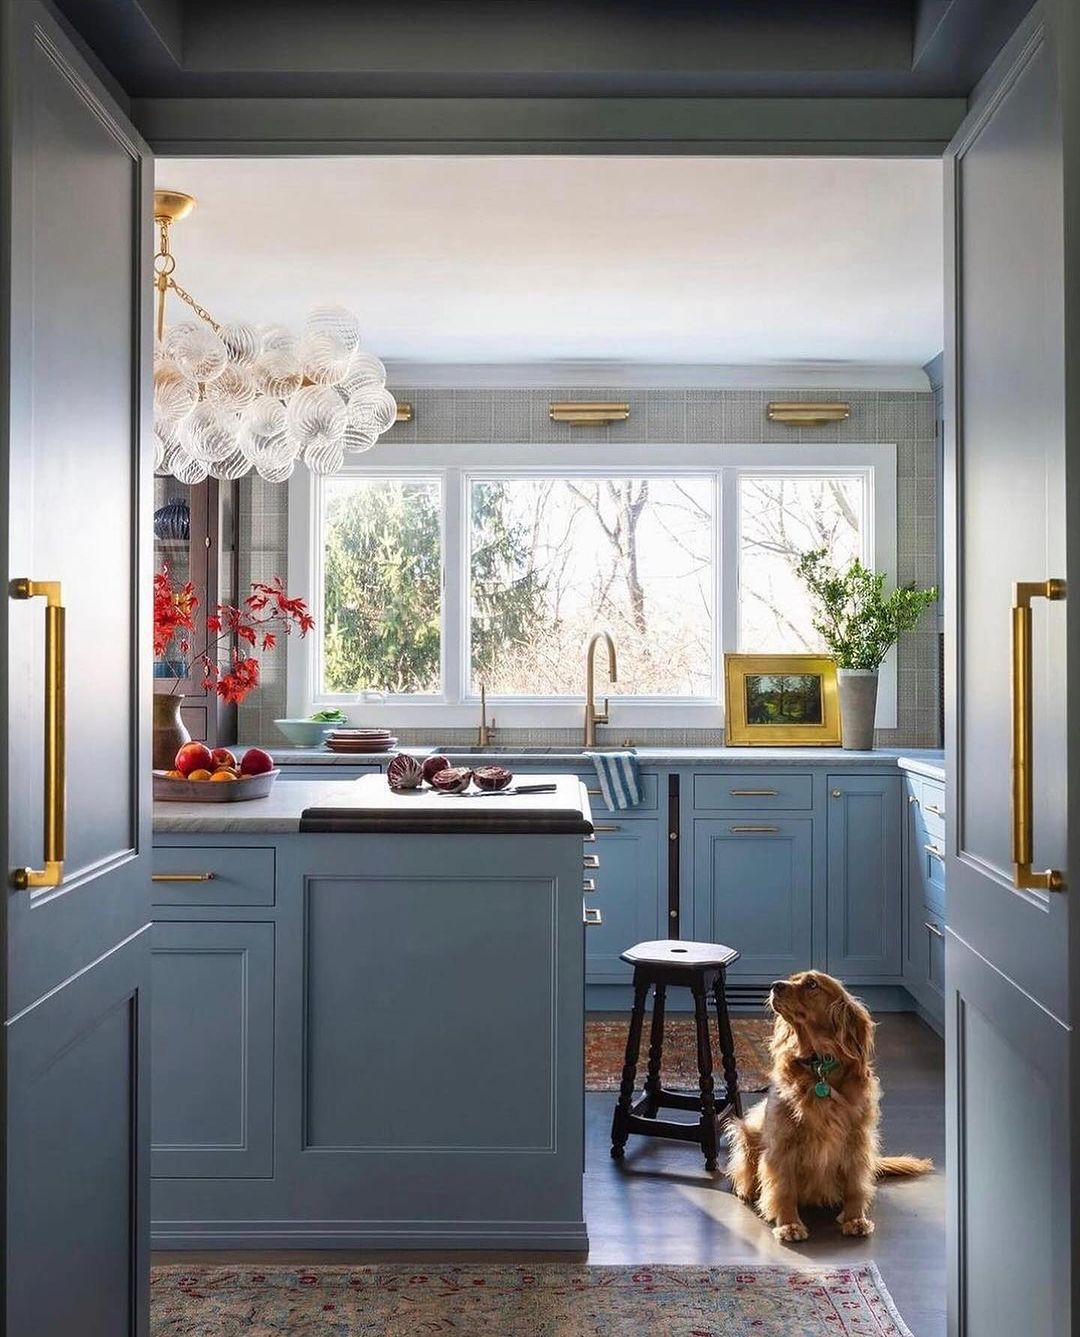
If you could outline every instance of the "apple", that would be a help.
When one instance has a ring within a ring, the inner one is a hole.
[[[173,766],[185,776],[196,770],[213,770],[213,761],[211,751],[203,743],[193,741],[185,744],[176,752]]]
[[[214,764],[214,768],[218,770],[224,768],[237,769],[237,761],[235,755],[229,750],[225,748],[214,748],[211,753],[212,760]]]
[[[252,747],[245,752],[240,764],[240,770],[243,775],[248,776],[263,774],[270,771],[275,767],[272,757],[262,749]]]

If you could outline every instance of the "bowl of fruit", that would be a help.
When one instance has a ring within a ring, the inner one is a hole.
[[[258,748],[247,748],[239,759],[231,750],[223,748],[212,749],[199,742],[190,742],[183,745],[176,754],[173,770],[153,772],[153,798],[157,801],[188,802],[239,802],[268,796],[279,773],[268,753]]]

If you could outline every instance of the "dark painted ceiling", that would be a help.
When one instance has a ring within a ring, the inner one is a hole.
[[[965,97],[1030,6],[1030,0],[682,0],[294,0],[57,0],[58,6],[131,97],[283,97],[730,96],[767,95]]]

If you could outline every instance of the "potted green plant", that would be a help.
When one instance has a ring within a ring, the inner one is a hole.
[[[806,585],[817,608],[812,624],[837,662],[843,748],[861,750],[872,749],[880,664],[891,647],[903,633],[915,627],[925,610],[938,598],[937,588],[917,589],[914,584],[898,587],[886,596],[884,575],[870,570],[856,557],[844,571],[837,570],[829,560],[829,550],[824,548],[803,553],[796,572]]]

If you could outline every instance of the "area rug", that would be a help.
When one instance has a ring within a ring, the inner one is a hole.
[[[588,1018],[586,1022],[585,1060],[586,1073],[585,1086],[588,1091],[617,1091],[620,1085],[629,1019]],[[733,1016],[732,1022],[740,1091],[753,1093],[766,1090],[771,1062],[767,1046],[773,1024],[768,1018]],[[698,1090],[695,1023],[691,1017],[676,1017],[669,1014],[665,1022],[662,1080],[667,1088]],[[647,1017],[638,1064],[637,1087],[643,1086],[648,1053],[648,1021]],[[713,1046],[714,1072],[718,1082],[723,1079],[714,1030],[710,1038]]]
[[[544,1264],[540,1265],[432,1266],[430,1272],[411,1266],[277,1268],[216,1268],[169,1266],[153,1268],[151,1337],[422,1337],[427,1333],[452,1337],[623,1337],[634,1332],[668,1337],[911,1337],[873,1265],[801,1271],[775,1267],[596,1267]]]

